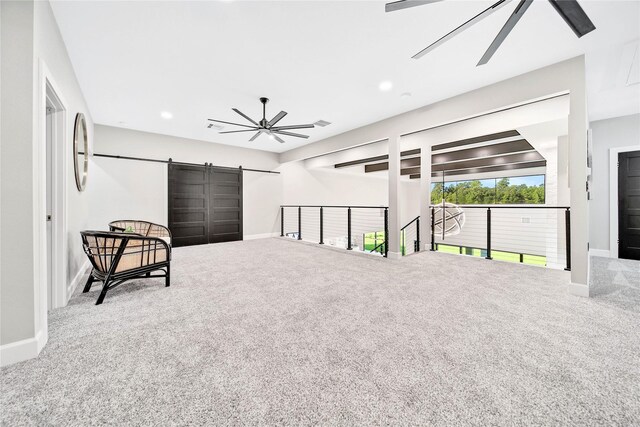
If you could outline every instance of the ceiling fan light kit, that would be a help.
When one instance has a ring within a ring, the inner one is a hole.
[[[288,130],[315,128],[315,124],[307,124],[280,126],[274,126],[280,121],[289,113],[281,111],[270,120],[266,120],[266,105],[270,99],[263,97],[259,99],[262,104],[263,116],[259,121],[255,121],[235,107],[231,109],[252,124],[250,125],[242,124],[212,119],[208,119],[210,122],[221,123],[248,128],[238,130],[218,132],[222,134],[246,132],[256,132],[249,140],[250,143],[257,139],[260,135],[264,134],[273,139],[281,143],[286,143],[279,135],[288,136],[307,139],[310,136],[297,133],[288,132]]]
[[[596,27],[581,7],[577,0],[548,0],[553,7],[575,34],[579,38],[593,31]],[[478,63],[477,66],[486,64],[496,52],[534,0],[520,0],[520,2]],[[431,51],[493,13],[512,0],[500,0],[491,6],[460,25],[416,54],[411,58],[416,59],[421,58]],[[444,0],[398,0],[385,5],[385,12],[391,12],[413,7],[439,2]]]

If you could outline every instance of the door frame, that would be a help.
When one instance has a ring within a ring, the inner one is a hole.
[[[38,137],[33,139],[38,154],[36,160],[38,167],[34,172],[38,198],[34,215],[34,239],[38,249],[34,280],[37,285],[39,307],[35,308],[40,318],[39,324],[47,337],[48,323],[47,319],[48,305],[48,292],[52,292],[51,298],[52,308],[64,307],[68,301],[66,277],[68,260],[67,245],[67,218],[66,214],[67,196],[67,160],[69,153],[68,104],[63,96],[63,92],[44,61],[39,59],[38,115],[37,132]],[[55,106],[56,112],[52,114],[53,134],[51,151],[52,175],[52,237],[51,272],[52,282],[50,287],[47,278],[47,240],[46,219],[47,212],[46,197],[47,161],[46,157],[47,137],[47,117],[46,110],[47,100]]]
[[[622,147],[609,148],[609,192],[610,196],[609,205],[609,222],[610,226],[609,233],[609,258],[618,258],[619,253],[618,249],[619,227],[618,182],[618,177],[619,173],[618,164],[618,155],[627,152],[640,151],[639,146],[626,146]]]

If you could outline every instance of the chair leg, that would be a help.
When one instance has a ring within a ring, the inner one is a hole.
[[[97,300],[96,305],[98,305],[102,304],[103,301],[109,288],[108,287],[108,281],[105,281],[104,285],[100,294]]]
[[[91,273],[90,274],[84,288],[82,292],[85,293],[89,292],[89,291],[91,288],[92,284],[95,280]]]
[[[167,265],[167,266],[165,282],[165,287],[169,287],[170,285],[170,264]]]

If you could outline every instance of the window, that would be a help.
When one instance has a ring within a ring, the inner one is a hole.
[[[447,202],[463,205],[476,204],[545,204],[545,175],[531,175],[533,176],[509,177],[478,180],[450,181],[444,181],[444,197]],[[441,203],[443,198],[443,182],[434,182],[431,186],[431,204]]]

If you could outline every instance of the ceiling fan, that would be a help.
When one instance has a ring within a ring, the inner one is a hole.
[[[257,132],[248,140],[251,142],[258,138],[261,134],[265,134],[281,143],[286,143],[279,135],[289,136],[301,138],[309,138],[309,136],[291,132],[287,130],[314,128],[314,124],[289,125],[285,126],[275,126],[278,122],[286,116],[288,112],[281,111],[274,117],[270,120],[266,120],[266,105],[269,99],[261,96],[260,100],[263,110],[263,118],[256,122],[252,119],[240,111],[236,108],[232,108],[232,110],[250,122],[252,125],[248,125],[212,119],[207,119],[210,121],[248,128],[247,129],[219,132],[221,134],[248,132]],[[209,129],[214,125],[210,124]]]
[[[579,38],[595,30],[595,26],[579,4],[577,0],[549,0],[550,3]],[[491,58],[529,7],[534,0],[520,0],[520,2],[480,60],[477,66],[486,64]],[[512,0],[500,0],[465,22],[416,54],[412,58],[419,59],[437,47],[493,13]],[[391,12],[417,6],[439,2],[443,0],[400,0],[385,4],[385,12]]]

